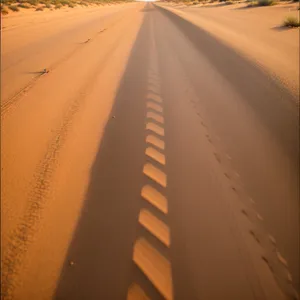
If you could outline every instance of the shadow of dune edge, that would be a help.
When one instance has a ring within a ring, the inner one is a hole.
[[[53,299],[126,299],[129,287],[132,283],[133,261],[133,246],[135,241],[140,208],[143,173],[146,146],[145,137],[145,126],[146,108],[145,101],[147,90],[147,69],[149,61],[149,15],[145,14],[144,19],[131,52],[126,69],[120,84],[105,132],[91,171],[90,182],[86,197],[77,226],[74,232],[73,239],[69,247]],[[137,283],[134,287],[135,291],[143,293]],[[141,276],[141,282],[145,280]]]
[[[276,78],[272,78],[252,62],[204,30],[166,8],[156,5],[159,11],[169,18],[190,41],[198,51],[204,55],[218,71],[235,89],[243,98],[248,105],[253,109],[262,122],[284,151],[291,159],[298,169],[299,161],[299,110],[297,106],[297,96],[288,91]],[[190,78],[191,82],[196,83],[197,78]],[[241,70],[247,74],[247,76],[241,76]],[[270,95],[265,98],[261,95]]]
[[[277,25],[279,26],[275,26],[271,28],[269,28],[275,31],[282,32],[287,31],[293,29],[293,28],[288,27],[284,25]]]
[[[278,85],[276,81],[268,77],[250,61],[246,60],[240,55],[202,29],[190,23],[174,13],[161,8],[166,17],[183,33],[186,38],[190,40],[190,44],[198,53],[207,58],[209,62],[228,82],[234,88],[238,85],[236,89],[240,96],[257,114],[259,120],[278,140],[276,141],[285,151],[286,156],[290,156],[291,173],[296,171],[299,179],[299,170],[293,168],[298,166],[299,155],[299,131],[297,113],[293,102],[293,96],[289,94],[286,90]],[[292,273],[293,283],[297,290],[297,281],[299,287],[299,255],[297,256],[299,245],[296,244],[297,238],[290,239],[293,246],[289,259],[289,268]],[[199,80],[192,71],[188,69],[187,61],[178,54],[177,58],[186,74],[187,79],[193,86],[199,99],[205,96]],[[181,245],[176,240],[181,233],[175,221],[173,223],[171,218],[171,224],[172,232],[176,232],[176,235],[172,236],[172,249]],[[178,275],[174,277],[174,286],[180,291],[180,285],[183,280],[178,280]],[[168,195],[175,204],[177,195],[176,193]],[[173,258],[173,269],[177,269],[178,260]],[[299,236],[297,226],[295,226],[295,231],[293,231],[293,237]],[[168,155],[169,167],[172,163],[172,152]],[[168,174],[171,174],[170,179],[171,184],[175,172],[168,170]],[[238,70],[232,70],[236,65],[240,67],[245,65],[246,69],[238,68]],[[183,276],[184,267],[181,268],[179,276]],[[174,54],[177,49],[175,43],[171,45],[174,49]],[[284,243],[277,243],[281,249]],[[161,64],[166,59],[161,56]],[[171,136],[166,127],[166,135]],[[207,138],[215,144],[215,139]],[[274,212],[271,202],[270,211]],[[169,212],[172,217],[172,205]],[[268,200],[275,202],[271,196]],[[263,99],[262,95],[267,97],[267,99]],[[194,63],[191,59],[190,66]],[[286,212],[283,208],[280,212]],[[263,119],[266,114],[267,120]],[[278,218],[275,222],[280,223]],[[270,93],[274,98],[269,97]],[[295,210],[298,211],[298,204]],[[253,78],[253,82],[248,80]],[[287,133],[287,138],[283,135]],[[167,141],[167,146],[171,142]],[[281,216],[279,212],[276,216]],[[289,199],[282,198],[286,201]],[[249,75],[247,72],[249,67]],[[248,90],[250,94],[247,95]]]

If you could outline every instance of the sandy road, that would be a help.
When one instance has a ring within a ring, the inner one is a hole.
[[[1,123],[2,145],[1,168],[3,283],[4,299],[182,299],[292,299],[293,290],[299,286],[299,244],[297,238],[299,234],[298,171],[298,122],[294,95],[280,86],[253,64],[214,37],[177,16],[150,4],[135,3],[80,12],[76,11],[65,20],[61,12],[41,30],[32,25],[7,30],[7,43],[3,52],[3,78]],[[29,35],[17,41],[15,37],[19,30]],[[40,71],[45,67],[51,70],[45,74],[26,74]],[[293,278],[293,285],[289,281],[289,272]]]
[[[99,17],[94,19],[94,28],[88,27],[88,32],[75,42],[81,43],[91,37],[94,39],[83,45],[74,45],[74,40],[66,45],[79,48],[61,62],[61,52],[46,52],[44,59],[60,61],[48,74],[39,78],[30,89],[20,97],[15,99],[2,115],[2,214],[3,225],[2,234],[4,256],[10,266],[20,254],[23,261],[22,267],[26,272],[17,264],[16,268],[22,283],[20,292],[16,292],[16,298],[35,299],[49,298],[54,289],[61,265],[79,215],[86,187],[89,181],[90,171],[104,127],[109,116],[114,97],[141,21],[140,7],[136,4],[128,6],[126,14],[117,12],[106,23],[103,19],[101,10]],[[31,249],[27,262],[23,256],[31,244]],[[43,276],[35,276],[41,271],[41,267],[48,270]],[[19,282],[11,273],[8,281]],[[37,247],[31,242],[33,237],[39,241]],[[41,286],[41,290],[32,289],[33,284]],[[18,251],[10,249],[17,242]],[[33,264],[30,260],[35,257],[39,259]],[[41,250],[47,256],[39,255]],[[114,22],[118,17],[118,27]],[[38,221],[43,214],[43,222]],[[126,36],[120,28],[126,30]],[[106,31],[100,32],[104,27]],[[68,32],[65,38],[69,38]],[[31,60],[35,60],[34,55]],[[13,79],[8,77],[8,81]]]

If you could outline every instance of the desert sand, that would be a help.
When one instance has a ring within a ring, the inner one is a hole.
[[[2,17],[1,112],[2,287],[3,299],[140,299],[251,299],[291,299],[299,285],[299,227],[299,169],[299,135],[297,101],[299,86],[299,30],[280,28],[286,13],[295,14],[295,4],[263,8],[239,9],[243,4],[217,7],[185,7],[162,3],[132,3],[38,12],[26,11]]]

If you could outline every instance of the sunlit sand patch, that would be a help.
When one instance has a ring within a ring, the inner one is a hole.
[[[161,127],[151,122],[150,122],[146,124],[146,130],[149,130],[161,136],[164,136],[164,128]]]
[[[168,212],[168,203],[166,197],[164,196],[154,188],[152,186],[148,185],[147,185],[143,187],[141,192],[141,196],[150,203],[158,209],[165,214],[169,213]]]
[[[127,296],[127,300],[150,300],[150,299],[145,293],[141,287],[137,284],[133,282],[129,288]]]
[[[133,259],[136,264],[143,272],[149,279],[152,283],[167,300],[173,299],[172,283],[171,268],[170,262],[163,256],[152,246],[148,243],[146,239],[140,237],[135,244],[134,248]]]
[[[165,155],[161,153],[155,149],[151,147],[147,147],[149,148],[146,148],[146,155],[156,161],[163,165],[165,165]]]
[[[144,165],[143,173],[154,181],[161,185],[161,186],[166,187],[167,185],[167,178],[166,174],[156,167],[149,163],[148,163]]]
[[[149,118],[150,118],[162,124],[164,123],[164,118],[160,115],[151,111],[148,111],[146,117]]]
[[[147,97],[147,99],[152,100],[158,103],[162,103],[162,99],[161,96],[158,95],[150,92],[148,92]]]
[[[163,110],[162,106],[158,104],[151,101],[148,101],[147,104],[147,108],[150,108],[160,113],[164,112],[163,111]]]
[[[162,150],[164,150],[165,146],[165,145],[164,141],[163,141],[155,136],[153,135],[148,135],[146,138],[146,142],[153,145]]]
[[[169,228],[165,223],[160,220],[149,211],[145,209],[140,210],[139,219],[139,223],[156,237],[164,244],[168,247],[170,246],[170,235]]]

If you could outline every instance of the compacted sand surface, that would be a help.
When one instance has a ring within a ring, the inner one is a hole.
[[[180,299],[236,299],[294,299],[299,285],[299,169],[299,134],[297,100],[299,68],[299,29],[286,30],[280,26],[285,15],[296,13],[294,4],[262,8],[241,9],[242,5],[215,7],[187,7],[163,3],[133,3],[39,12],[30,11],[10,14],[2,18],[1,108],[2,292],[3,299]]]

